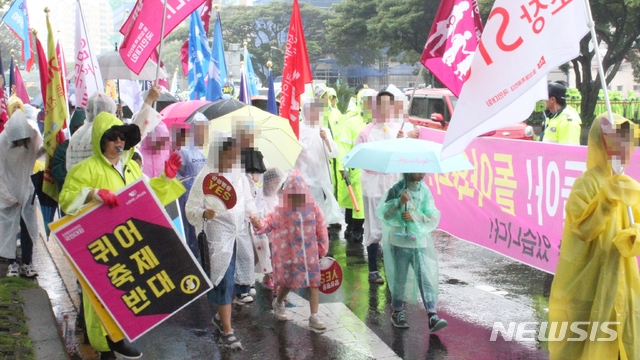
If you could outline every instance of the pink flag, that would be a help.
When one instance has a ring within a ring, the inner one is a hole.
[[[119,51],[120,55],[127,66],[135,73],[139,74],[147,61],[161,41],[161,34],[163,7],[163,2],[156,0],[138,0],[130,16],[119,31],[125,36]],[[167,3],[166,18],[163,37],[167,35],[188,16],[207,0],[194,0],[186,2],[182,1],[178,6],[173,6]]]
[[[482,24],[476,0],[442,0],[433,24],[421,58],[421,63],[435,75],[455,96],[459,95],[469,70],[473,56],[482,32]]]
[[[21,99],[24,104],[28,104],[31,102],[21,75],[18,67],[16,64],[15,69],[15,82],[16,80],[15,89],[16,95]]]
[[[462,152],[473,139],[482,134],[525,120],[532,112],[537,101],[547,98],[547,73],[579,55],[579,42],[588,31],[586,6],[584,1],[559,1],[542,3],[538,1],[524,0],[497,0],[489,17],[470,68],[470,72],[459,97],[455,111],[445,137],[442,153],[442,157],[446,158]]]
[[[299,8],[298,0],[294,0],[292,13],[286,46],[282,79],[280,116],[289,120],[296,137],[299,137],[299,128],[300,96],[305,92],[305,85],[312,82],[312,78],[302,23]]]

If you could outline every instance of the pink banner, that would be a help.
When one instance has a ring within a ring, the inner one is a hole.
[[[119,52],[123,60],[128,67],[137,74],[139,74],[147,61],[161,41],[160,32],[161,34],[163,7],[163,1],[155,0],[138,0],[130,16],[120,30],[124,37]],[[167,0],[166,16],[164,32],[164,38],[189,15],[205,2],[205,0]]]
[[[54,235],[70,259],[127,338],[133,341],[174,314],[211,289],[212,285],[208,277],[200,267],[191,252],[179,238],[171,221],[147,183],[140,180],[121,190],[118,194],[119,206],[113,208],[103,205],[93,207],[75,217],[66,217],[51,226]]]
[[[464,153],[477,170],[450,173],[441,175],[429,174],[426,179],[435,199],[436,205],[442,214],[439,228],[457,237],[479,245],[547,272],[554,273],[558,260],[564,222],[564,208],[574,182],[586,169],[587,147],[550,144],[540,142],[481,137],[474,140],[467,148]],[[442,143],[446,132],[420,127],[420,138]],[[640,178],[640,166],[629,167],[627,174],[636,179]],[[635,151],[634,162],[640,163],[640,151]]]

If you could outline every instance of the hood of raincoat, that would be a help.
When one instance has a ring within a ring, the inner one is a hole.
[[[20,110],[15,110],[12,115],[7,122],[5,126],[4,132],[6,132],[7,139],[11,142],[23,139],[32,138],[36,130],[32,128],[29,124],[25,114]]]
[[[293,207],[289,199],[289,195],[294,194],[305,194],[305,207],[302,209],[297,209],[295,210],[305,212],[313,210],[315,202],[307,184],[302,175],[298,170],[294,170],[289,175],[284,184],[284,187],[282,193],[281,203],[285,211],[292,212],[294,211]]]
[[[125,141],[125,146],[124,150],[128,150],[140,142],[140,128],[136,125],[124,125],[123,122],[114,115],[106,112],[101,112],[93,121],[91,137],[93,153],[96,155],[102,156],[101,143],[102,138],[108,130],[115,126],[120,131],[126,134],[127,138]]]
[[[7,110],[9,117],[11,117],[15,111],[19,109],[25,114],[25,110],[24,105],[21,99],[19,98],[14,94],[14,95],[10,96],[7,102]]]
[[[117,107],[113,99],[110,98],[107,94],[96,92],[88,99],[86,111],[86,118],[87,122],[93,122],[96,117],[102,112],[114,114],[116,113]]]
[[[83,124],[85,119],[86,119],[86,114],[84,109],[76,108],[72,116],[69,124],[69,128],[71,133],[72,136],[78,128]]]
[[[611,166],[604,143],[602,139],[602,123],[604,118],[605,122],[609,114],[605,113],[596,117],[592,124],[589,134],[588,141],[588,148],[587,169],[594,169],[598,168],[605,176],[610,177],[611,175]],[[634,132],[634,124],[629,120],[615,113],[614,115],[613,123],[619,126],[624,123],[629,123],[631,131]]]
[[[160,122],[145,138],[140,145],[141,149],[145,150],[149,154],[154,151],[158,154],[170,151],[170,144],[171,136],[168,128],[164,122]],[[159,141],[161,138],[165,138],[167,143],[166,145],[166,149],[158,150],[153,150],[153,146],[155,142]]]
[[[218,159],[222,144],[226,139],[230,137],[230,134],[219,130],[214,130],[212,134],[212,140],[209,145],[209,147],[206,165],[211,169],[216,172],[218,171]]]

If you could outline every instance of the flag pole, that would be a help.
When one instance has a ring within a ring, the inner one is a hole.
[[[161,40],[158,49],[158,60],[154,85],[158,83],[159,79],[159,75],[161,59],[162,50],[164,42],[164,34],[166,18],[167,4],[167,0],[163,0],[164,5],[163,6],[163,13],[161,29],[161,34],[160,32]]]
[[[587,20],[587,24],[590,30],[592,40],[596,59],[598,67],[598,72],[600,79],[603,92],[609,120],[613,124],[613,114],[608,92],[602,60],[599,50],[596,31],[591,9],[590,4],[588,0],[584,0],[586,9]],[[628,218],[631,226],[635,223],[632,207],[628,206],[627,209]],[[621,174],[625,171],[622,167],[621,169],[614,169],[614,172]]]
[[[424,68],[424,67],[421,63],[420,69],[417,76],[416,81],[413,88],[412,93],[407,111],[410,112],[411,108],[415,95],[415,93],[419,83],[418,82],[420,79],[422,75]],[[404,119],[401,127],[401,131],[403,129],[406,122]]]
[[[82,21],[82,25],[84,30],[85,35],[88,34],[86,26],[86,22],[84,16],[80,0],[77,0],[78,8],[79,8]],[[93,61],[94,57],[93,56],[92,50],[89,45],[88,38],[87,40],[87,46],[89,49],[91,53],[89,57],[91,62],[92,70],[96,68],[96,66],[94,62]],[[97,84],[97,79],[94,75],[94,80],[96,83],[96,89],[100,89],[100,87],[98,83]]]

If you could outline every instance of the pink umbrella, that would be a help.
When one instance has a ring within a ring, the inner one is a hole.
[[[160,113],[163,117],[163,121],[168,127],[172,127],[170,125],[174,123],[180,123],[184,122],[187,118],[204,105],[212,103],[210,101],[200,100],[189,100],[187,101],[177,102],[170,105],[163,109]]]

